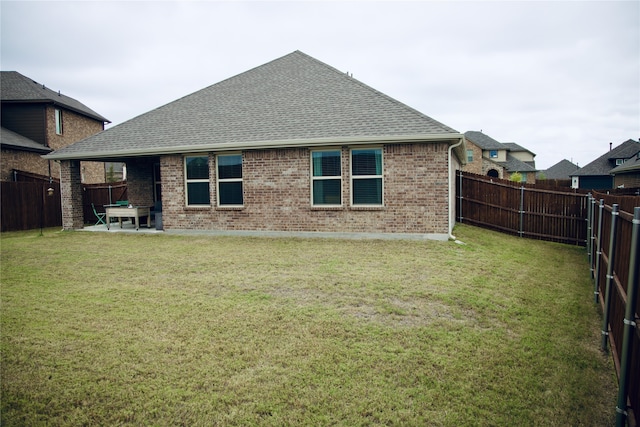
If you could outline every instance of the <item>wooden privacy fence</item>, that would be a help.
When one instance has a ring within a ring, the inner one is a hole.
[[[640,196],[635,196],[594,193],[582,194],[570,189],[565,192],[539,189],[532,185],[508,182],[459,171],[457,178],[456,216],[459,222],[464,222],[524,237],[586,246],[594,285],[593,290],[595,303],[600,303],[603,310],[601,347],[605,352],[610,347],[619,381],[619,392],[616,410],[616,425],[623,427],[628,420],[629,425],[636,425],[640,411],[640,334],[638,310],[640,299]]]
[[[120,182],[96,184],[87,184],[83,185],[84,194],[83,195],[83,207],[84,223],[96,223],[96,218],[93,212],[92,203],[95,205],[97,211],[103,213],[105,212],[104,205],[115,203],[116,201],[128,199],[127,185],[125,180]]]
[[[1,182],[0,192],[1,231],[16,231],[58,226],[62,225],[60,184],[54,180],[32,177],[28,177],[25,181],[11,182]]]
[[[26,230],[47,227],[62,226],[60,187],[59,183],[38,182],[1,182],[1,231],[7,231]],[[48,188],[53,188],[53,193],[49,196]]]
[[[458,221],[524,237],[577,245],[585,245],[587,240],[585,223],[587,215],[588,203],[586,195],[573,192],[568,188],[564,191],[555,191],[537,188],[533,186],[458,171],[457,177],[456,216]]]
[[[603,321],[601,346],[603,351],[607,351],[610,346],[619,381],[619,392],[616,410],[617,426],[624,426],[627,418],[632,426],[637,423],[637,416],[640,412],[640,337],[638,309],[640,305],[640,226],[640,207],[629,208],[633,204],[640,205],[637,197],[617,196],[595,193],[589,196],[588,233],[589,237],[587,246],[591,271],[594,279],[594,301],[601,304],[603,312]]]

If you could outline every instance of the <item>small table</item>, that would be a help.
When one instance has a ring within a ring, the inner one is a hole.
[[[147,228],[150,228],[150,207],[142,206],[127,207],[119,206],[105,205],[107,229],[110,229],[110,218],[117,217],[121,229],[122,227],[122,217],[127,218],[128,217],[135,218],[135,227],[138,231],[140,223],[140,217],[147,216]]]

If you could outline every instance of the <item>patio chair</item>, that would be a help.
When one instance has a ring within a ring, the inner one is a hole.
[[[91,203],[94,215],[95,215],[98,220],[97,221],[95,224],[96,225],[102,224],[106,225],[105,219],[106,217],[106,213],[101,213],[97,212],[94,204],[92,203]]]

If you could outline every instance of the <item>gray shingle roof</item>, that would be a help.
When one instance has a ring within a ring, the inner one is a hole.
[[[547,169],[544,173],[546,179],[570,179],[570,175],[578,170],[578,166],[568,160],[564,159],[563,160],[554,165]]]
[[[504,167],[509,172],[534,172],[537,170],[533,166],[514,157],[507,152],[507,162],[496,162]]]
[[[264,142],[286,145],[287,141],[336,140],[378,138],[391,138],[409,135],[433,136],[444,135],[460,135],[453,129],[385,95],[349,76],[299,51],[290,54],[198,91],[53,153],[50,158],[96,158],[100,157],[171,153],[202,150],[223,146],[249,146]]]
[[[48,153],[52,151],[50,148],[30,139],[18,134],[3,127],[0,127],[0,145],[17,149],[41,153]]]
[[[0,74],[1,87],[0,96],[2,102],[36,102],[53,103],[102,122],[110,122],[110,121],[80,102],[70,97],[45,87],[45,86],[15,71],[2,71]]]
[[[484,150],[503,150],[508,149],[503,144],[499,142],[479,131],[468,131],[464,133],[465,138],[471,141]]]
[[[536,154],[527,149],[514,142],[504,142],[503,145],[507,149],[512,152],[526,152],[532,154],[534,157],[535,155]]]
[[[637,154],[640,150],[640,143],[630,139],[612,149],[577,171],[571,174],[571,176],[593,176],[610,175],[611,170],[615,168],[615,159],[628,159]]]
[[[616,167],[609,172],[612,174],[632,173],[633,172],[640,173],[640,152],[633,157],[625,161],[623,164]]]

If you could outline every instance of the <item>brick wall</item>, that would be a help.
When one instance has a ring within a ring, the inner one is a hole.
[[[154,159],[150,158],[138,158],[127,162],[127,171],[128,176],[127,183],[127,192],[129,203],[138,206],[153,206],[154,202],[153,175],[153,167]]]
[[[0,181],[13,181],[12,172],[14,169],[46,176],[49,174],[49,162],[41,157],[41,154],[37,153],[3,148],[0,154]],[[51,173],[53,178],[59,178],[59,167],[53,160],[51,163]]]
[[[185,207],[183,156],[177,155],[161,157],[163,205],[163,224],[165,229],[293,231],[444,234],[448,232],[448,144],[420,144],[385,145],[383,150],[384,178],[384,207],[360,208],[350,206],[350,188],[349,175],[350,153],[348,147],[342,147],[343,207],[320,208],[311,206],[310,177],[310,151],[306,149],[251,150],[243,152],[243,172],[244,208],[216,207],[215,154],[209,154],[211,207]],[[130,198],[134,197],[131,192],[135,166],[128,164]],[[151,175],[137,174],[137,178],[148,183],[140,187],[148,187],[152,180]]]
[[[614,188],[621,186],[624,186],[624,188],[633,188],[640,187],[640,173],[637,172],[633,173],[618,174],[614,176]]]
[[[476,174],[483,174],[483,164],[484,160],[482,156],[482,149],[468,139],[466,141],[466,148],[473,151],[473,161],[468,163],[462,167],[463,171],[464,171]]]
[[[63,131],[61,135],[56,134],[55,117],[55,106],[46,106],[46,136],[49,147],[55,150],[64,147],[100,132],[104,129],[103,123],[98,121],[62,108]],[[84,183],[102,183],[106,182],[104,162],[81,162],[80,168],[81,174],[81,178]],[[59,176],[59,166],[52,164],[52,172],[53,176]]]
[[[68,230],[75,229],[79,229],[83,227],[84,220],[83,207],[83,188],[80,177],[80,161],[60,161],[61,181],[61,197],[63,221],[63,229]]]

